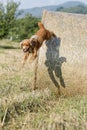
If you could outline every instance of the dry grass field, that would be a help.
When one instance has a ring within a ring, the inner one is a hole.
[[[76,86],[78,87],[74,89],[72,88],[65,88],[62,93],[60,97],[57,96],[56,91],[55,91],[51,88],[49,84],[44,84],[45,88],[44,86],[41,90],[41,87],[34,91],[32,90],[34,74],[33,71],[30,66],[34,66],[34,63],[30,64],[28,61],[22,70],[21,68],[22,52],[22,51],[19,46],[19,43],[9,42],[11,41],[5,40],[1,40],[0,43],[0,130],[87,130],[87,94],[86,90],[83,94],[82,87]],[[40,85],[42,85],[43,86],[44,85],[40,83]]]

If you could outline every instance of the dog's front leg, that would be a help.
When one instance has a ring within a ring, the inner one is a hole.
[[[33,57],[36,58],[37,56],[37,48],[34,48],[34,52]]]
[[[33,52],[31,57],[30,60],[31,61],[33,61],[37,56],[37,48],[34,48],[34,52]]]
[[[23,67],[25,63],[28,58],[29,54],[29,52],[26,52],[24,55],[24,57],[22,63],[22,67]]]

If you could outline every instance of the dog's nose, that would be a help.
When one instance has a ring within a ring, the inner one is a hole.
[[[23,46],[23,50],[27,49],[26,48],[26,46]]]

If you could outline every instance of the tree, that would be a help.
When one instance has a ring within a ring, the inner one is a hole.
[[[18,31],[19,39],[23,40],[22,39],[28,38],[37,31],[38,27],[37,24],[40,19],[32,16],[33,15],[27,14],[24,18],[18,19]]]
[[[20,4],[19,2],[17,3],[11,0],[9,1],[8,1],[6,6],[3,6],[3,4],[0,4],[0,38],[10,38],[10,40],[17,39],[17,40],[21,40],[25,38],[29,38],[31,35],[35,33],[38,27],[37,28],[37,24],[39,20],[40,19],[32,16],[33,15],[28,14],[24,17],[22,18],[18,18],[18,15],[22,13],[18,10],[18,8]]]
[[[16,23],[16,14],[18,7],[20,4],[19,2],[17,3],[13,1],[11,1],[7,3],[6,7],[5,20],[6,24],[5,22],[5,26],[7,34],[5,35],[10,35],[12,38],[15,28],[14,30]]]
[[[60,6],[62,7],[57,8],[57,10],[55,11],[60,11],[64,9],[64,7]]]
[[[11,38],[13,34],[15,29],[14,30],[16,23],[16,14],[18,7],[20,4],[19,2],[17,3],[11,0],[9,1],[8,1],[6,6],[4,6],[2,5],[4,4],[0,3],[0,38],[7,37],[7,36],[11,36]]]
[[[4,8],[2,3],[0,3],[0,38],[4,37],[5,33],[5,29],[4,31],[5,28],[4,17]]]
[[[57,11],[59,11],[71,13],[83,14],[87,14],[87,7],[86,7],[82,5],[78,5],[78,6],[66,8],[61,8],[61,7],[56,10]]]

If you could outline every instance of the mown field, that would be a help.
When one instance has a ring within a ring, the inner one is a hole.
[[[30,66],[28,61],[25,66],[21,69],[22,54],[22,50],[20,48],[19,43],[13,42],[11,42],[7,40],[1,40],[0,43],[0,130],[87,130],[87,97],[86,93],[81,93],[82,87],[81,87],[76,91],[73,90],[69,92],[64,94],[64,91],[59,98],[54,90],[53,92],[53,88],[49,87],[46,85],[44,85],[45,87],[41,89],[41,87],[34,91],[32,89],[33,84],[34,74]],[[30,65],[33,66],[34,62]],[[66,92],[66,87],[65,90]]]

